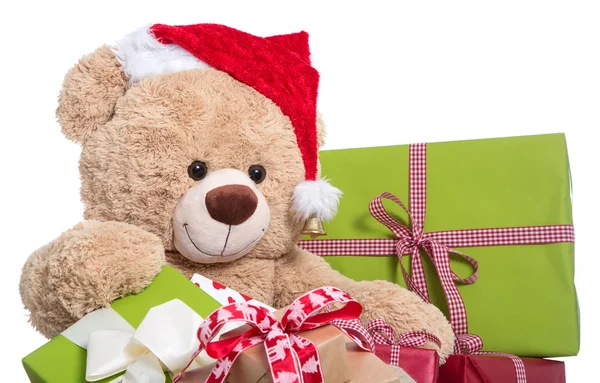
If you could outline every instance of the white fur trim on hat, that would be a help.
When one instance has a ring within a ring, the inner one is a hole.
[[[116,46],[111,49],[123,67],[125,73],[129,78],[131,83],[137,82],[145,78],[156,76],[162,74],[194,69],[206,69],[211,67],[193,55],[183,48],[176,44],[163,44],[158,41],[151,32],[148,26],[132,32],[116,43]]]
[[[339,199],[342,193],[340,190],[334,187],[324,179],[312,181],[303,181],[295,187],[292,200],[292,209],[297,220],[305,220],[310,217],[316,217],[328,221],[334,217],[337,212]]]

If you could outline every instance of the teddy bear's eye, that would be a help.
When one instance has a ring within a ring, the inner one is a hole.
[[[199,180],[203,179],[206,175],[208,171],[208,169],[205,163],[200,161],[194,161],[189,165],[188,170],[188,174],[191,178],[195,180]]]
[[[249,168],[248,173],[250,178],[257,184],[261,183],[265,178],[267,173],[265,168],[263,166],[259,165],[254,165]]]

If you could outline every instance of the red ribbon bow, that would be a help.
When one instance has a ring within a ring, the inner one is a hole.
[[[400,347],[416,347],[423,346],[428,340],[441,348],[441,340],[436,336],[424,331],[417,331],[407,332],[398,337],[393,329],[382,319],[376,319],[371,321],[367,325],[367,330],[376,344],[388,345],[391,346],[391,353],[390,364],[399,365],[400,359]]]
[[[216,310],[207,317],[198,330],[199,350],[195,353],[194,358],[205,348],[210,357],[218,360],[205,383],[223,383],[236,358],[248,348],[264,342],[273,383],[324,383],[317,347],[308,340],[298,335],[299,332],[315,329],[339,320],[354,320],[362,313],[362,306],[345,292],[333,287],[323,287],[309,292],[296,299],[285,311],[280,322],[264,307],[245,302],[236,303],[224,306]],[[217,341],[212,341],[224,324],[235,321],[248,323],[252,328],[241,335]],[[345,304],[342,308],[324,312],[320,311],[336,302]],[[185,369],[173,379],[174,383],[180,379]]]

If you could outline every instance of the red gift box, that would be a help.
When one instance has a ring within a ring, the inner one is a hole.
[[[435,350],[429,349],[410,347],[399,347],[399,366],[418,383],[436,383],[438,379],[439,356]],[[374,348],[374,353],[385,362],[391,364],[392,345],[376,344]]]
[[[401,368],[418,383],[436,383],[438,378],[439,356],[436,350],[429,348],[419,348],[429,342],[441,347],[441,341],[435,336],[423,331],[406,332],[398,336],[393,329],[383,319],[376,319],[371,321],[367,324],[365,338],[370,338],[370,347],[375,355],[388,364],[395,365]]]
[[[517,381],[515,366],[510,358],[501,356],[481,355],[451,355],[447,360],[445,364],[440,367],[439,374],[438,383],[460,383],[464,382],[475,383],[504,383]],[[525,368],[527,383],[566,383],[565,367],[563,362],[544,359],[528,358],[521,358]]]

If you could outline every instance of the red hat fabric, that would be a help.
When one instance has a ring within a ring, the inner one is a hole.
[[[304,163],[306,180],[315,180],[317,175],[316,107],[319,78],[318,72],[310,64],[308,42],[308,37],[306,33],[289,36],[281,36],[269,39],[255,36],[223,25],[213,24],[201,24],[181,26],[170,26],[156,23],[149,29],[162,44],[175,43],[212,67],[227,73],[237,80],[253,88],[274,102],[292,122]],[[284,45],[291,43],[293,50]]]

